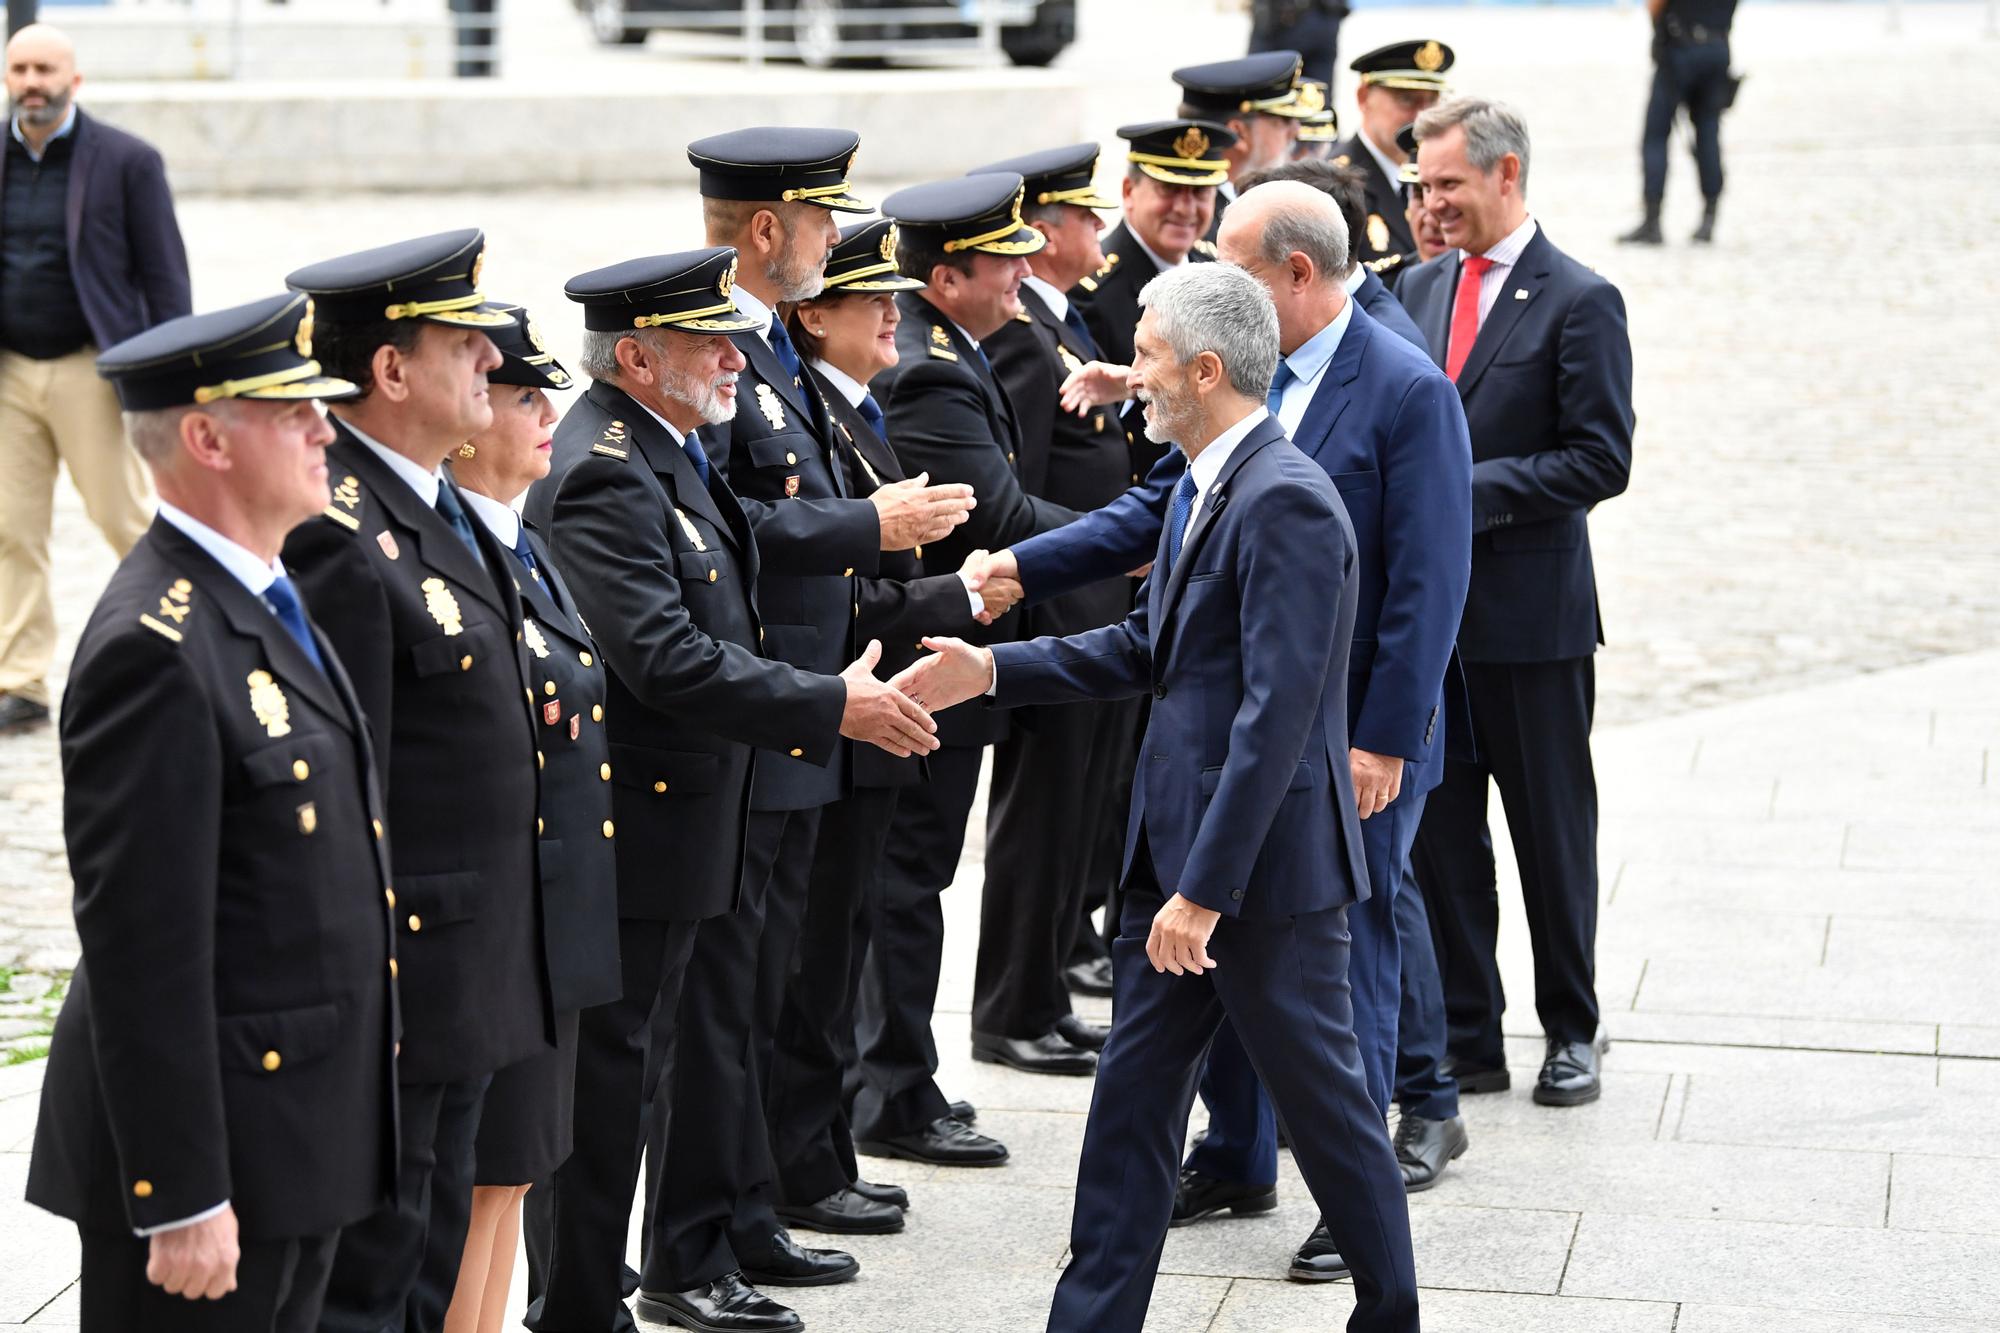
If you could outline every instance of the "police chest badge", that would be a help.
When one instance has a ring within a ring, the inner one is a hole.
[[[250,705],[257,721],[271,738],[281,738],[291,733],[288,702],[281,688],[267,671],[260,669],[249,673],[246,679],[249,691]]]
[[[1378,252],[1388,250],[1392,241],[1385,219],[1380,214],[1370,213],[1367,224],[1367,238],[1371,247]]]
[[[425,596],[426,608],[448,636],[459,635],[463,629],[461,609],[454,595],[441,578],[431,577],[422,581],[421,588]]]
[[[378,545],[388,559],[393,561],[399,558],[400,550],[394,535],[391,531],[385,529],[378,533],[376,539]]]
[[[1060,360],[1068,373],[1075,374],[1083,369],[1083,362],[1066,346],[1058,343],[1057,349]]]
[[[677,507],[675,513],[685,535],[696,551],[703,551],[707,549],[702,535],[688,517],[685,512]]]
[[[795,498],[799,493],[801,482],[801,475],[790,475],[785,478],[784,488],[787,498]]]
[[[549,646],[539,625],[531,618],[523,618],[523,637],[531,651],[539,658],[547,658],[549,654]]]
[[[560,699],[546,701],[543,708],[543,718],[544,724],[553,726],[560,722],[562,715]]]
[[[785,429],[785,418],[782,404],[775,391],[769,384],[759,382],[756,387],[756,398],[758,407],[774,431]]]
[[[307,802],[296,807],[298,827],[301,834],[309,836],[315,832],[317,825],[316,806],[315,802]]]

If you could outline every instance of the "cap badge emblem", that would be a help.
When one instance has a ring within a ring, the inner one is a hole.
[[[1323,91],[1317,83],[1307,83],[1299,86],[1296,99],[1299,109],[1309,113],[1316,114],[1323,110],[1326,104]]]
[[[474,289],[478,288],[483,269],[485,254],[484,249],[475,257],[468,279],[469,283]]]
[[[893,263],[895,256],[895,250],[898,238],[898,231],[895,224],[891,223],[889,227],[885,229],[879,248],[880,257],[885,261]]]
[[[1210,140],[1206,133],[1198,128],[1190,126],[1173,143],[1173,150],[1180,158],[1192,160],[1200,158],[1209,150]]]
[[[252,672],[246,677],[251,708],[259,724],[264,727],[269,737],[280,738],[290,734],[289,707],[283,691],[267,671],[260,669]]]
[[[1417,68],[1428,73],[1433,73],[1442,68],[1444,61],[1443,50],[1436,40],[1427,40],[1415,53],[1413,61]]]
[[[538,354],[546,354],[547,348],[534,319],[530,317],[525,322],[525,334],[529,342]]]
[[[726,300],[731,299],[737,266],[736,261],[732,260],[721,273],[718,279],[718,293]]]
[[[1387,252],[1391,243],[1391,236],[1385,219],[1379,214],[1370,214],[1367,224],[1367,239],[1371,248],[1378,252]]]
[[[314,304],[312,298],[308,297],[305,303],[304,313],[295,333],[294,344],[297,354],[301,357],[308,358],[312,357],[312,336],[314,325]]]
[[[426,608],[448,636],[459,635],[463,629],[461,609],[453,593],[441,578],[433,576],[425,579],[420,586],[425,596]]]

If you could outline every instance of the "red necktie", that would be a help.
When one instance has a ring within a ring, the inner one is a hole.
[[[1483,276],[1495,265],[1493,260],[1479,256],[1467,256],[1463,262],[1454,304],[1448,342],[1447,376],[1456,383],[1479,332],[1479,308]]]

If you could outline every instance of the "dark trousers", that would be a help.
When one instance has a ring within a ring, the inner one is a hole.
[[[1592,1041],[1599,1018],[1594,986],[1594,952],[1597,917],[1597,795],[1589,743],[1594,704],[1594,659],[1583,657],[1550,662],[1518,664],[1464,663],[1479,762],[1446,761],[1444,780],[1431,795],[1414,850],[1414,868],[1426,895],[1443,984],[1449,1053],[1460,1063],[1483,1068],[1504,1066],[1501,1020],[1505,1002],[1496,956],[1499,908],[1491,838],[1486,819],[1489,778],[1500,790],[1519,868],[1535,965],[1536,1009],[1546,1036],[1567,1042]]]
[[[1347,972],[1355,1035],[1369,1100],[1385,1118],[1394,1081],[1402,991],[1399,936],[1395,905],[1426,799],[1425,794],[1407,787],[1396,801],[1361,824],[1371,897],[1347,908],[1347,924],[1351,939]],[[1248,1184],[1274,1184],[1277,1177],[1277,1138],[1274,1111],[1234,1025],[1225,1020],[1217,1034],[1199,1090],[1210,1112],[1208,1135],[1188,1156],[1186,1166],[1213,1177]]]
[[[1114,804],[1116,776],[1133,770],[1130,736],[1137,701],[1121,700],[1040,707],[995,748],[986,843],[985,875],[972,1010],[974,1032],[1029,1039],[1049,1033],[1072,1008],[1063,973],[1093,888],[1104,887],[1095,853],[1105,828],[1114,824],[1122,836],[1126,810]]]
[[[1400,1009],[1396,1035],[1395,1098],[1404,1115],[1433,1120],[1448,1120],[1460,1114],[1457,1082],[1442,1069],[1447,1034],[1442,985],[1429,917],[1420,883],[1406,859],[1401,887],[1395,899],[1395,923],[1400,952]]]
[[[1231,1020],[1288,1124],[1314,1127],[1295,1141],[1295,1156],[1336,1244],[1353,1271],[1356,1303],[1348,1328],[1354,1333],[1416,1333],[1418,1295],[1404,1190],[1382,1116],[1367,1095],[1346,981],[1348,938],[1344,908],[1273,920],[1222,919],[1207,947],[1219,966],[1200,976],[1156,972],[1144,955],[1145,938],[1164,898],[1142,863],[1128,885],[1120,937],[1113,943],[1116,1021],[1100,1061],[1080,1161],[1071,1235],[1072,1261],[1059,1280],[1048,1325],[1052,1333],[1137,1333],[1143,1326],[1171,1215],[1183,1139],[1204,1051],[1225,1018]]]
[[[525,1326],[540,1333],[630,1333],[636,1326],[623,1302],[626,1244],[649,1107],[669,1055],[660,1028],[671,1028],[699,928],[698,923],[627,919],[620,921],[622,998],[581,1012],[579,1020],[572,1152],[550,1179],[536,1184],[525,1199],[523,1228],[528,1260],[529,1304]]]
[[[477,1133],[490,1074],[443,1083],[400,1083],[400,1168],[397,1202],[340,1232],[320,1327],[330,1333],[431,1333],[441,1328],[454,1289],[470,1219]]]
[[[1334,85],[1334,70],[1337,60],[1339,27],[1346,9],[1329,5],[1326,0],[1256,0],[1252,7],[1253,25],[1248,51],[1252,54],[1276,50],[1296,50],[1303,56],[1302,77],[1321,80],[1330,90]]]
[[[790,978],[777,1030],[771,1077],[765,1092],[766,1118],[779,1201],[808,1205],[854,1183],[858,1171],[845,1101],[845,1079],[857,1060],[853,1018],[879,893],[883,852],[900,788],[857,788],[850,797],[822,810],[795,969]]]
[[[860,1063],[852,1100],[852,1119],[857,1139],[880,1139],[910,1134],[948,1113],[948,1102],[934,1081],[938,1060],[931,1024],[941,969],[944,932],[941,895],[954,877],[975,795],[983,746],[945,746],[929,756],[929,782],[902,790],[885,848],[881,906],[865,969],[857,1023]]]
[[[680,1000],[673,1076],[664,1098],[656,1094],[648,1143],[659,1169],[650,1173],[641,1288],[657,1292],[686,1291],[728,1274],[768,1252],[778,1227],[770,1206],[770,1157],[761,1099],[785,983],[801,923],[819,810],[750,813],[739,910],[703,922]]]
[[[1693,151],[1705,200],[1719,200],[1725,182],[1718,127],[1728,95],[1729,46],[1725,40],[1696,44],[1664,42],[1660,45],[1642,135],[1642,157],[1645,199],[1655,202],[1663,199],[1668,159],[1668,141],[1676,112],[1686,106],[1693,129]]]
[[[81,1233],[80,1329],[91,1333],[316,1333],[339,1232],[294,1239],[242,1242],[237,1269],[237,1289],[218,1301],[192,1300],[169,1294],[145,1278],[151,1243],[148,1238],[85,1231]]]

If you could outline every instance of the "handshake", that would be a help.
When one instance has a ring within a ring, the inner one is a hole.
[[[984,607],[974,617],[980,623],[988,626],[1023,598],[1024,592],[1015,560],[1009,549],[994,553],[978,548],[968,554],[958,573],[969,592],[981,598]]]

